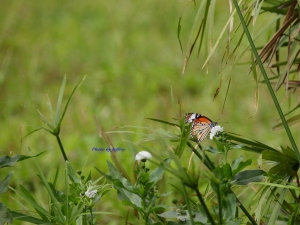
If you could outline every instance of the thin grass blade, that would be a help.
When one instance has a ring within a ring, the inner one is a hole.
[[[55,121],[55,117],[52,105],[48,95],[46,93],[46,96],[47,100],[46,105],[51,114],[52,123],[52,127],[56,127],[57,125]],[[43,116],[41,113],[39,114],[42,116]],[[45,120],[45,117],[44,118]]]
[[[53,124],[50,124],[44,115],[38,110],[37,110],[40,116],[40,118],[50,129],[54,130],[54,126],[51,125]]]
[[[60,122],[60,116],[61,112],[62,100],[64,92],[66,81],[66,74],[63,79],[62,85],[61,86],[59,95],[57,103],[57,107],[55,119],[55,126],[56,124],[55,128]]]
[[[69,104],[72,97],[75,92],[75,91],[84,81],[86,77],[85,75],[84,78],[79,82],[78,83],[73,90],[67,102],[67,104],[66,104],[60,119],[59,121],[59,125],[60,125],[64,117],[67,110]]]
[[[158,122],[173,126],[175,126],[179,127],[179,125],[177,124],[162,120],[153,118],[144,118],[146,119]]]
[[[263,65],[261,60],[258,54],[255,46],[251,36],[248,30],[242,14],[240,10],[239,6],[236,0],[233,0],[233,2],[237,11],[239,18],[242,23],[245,32],[251,47],[253,54],[254,54],[262,74],[269,90],[271,96],[273,100],[274,104],[283,123],[288,137],[290,141],[294,151],[297,157],[298,162],[300,163],[300,155],[299,151],[292,134],[286,121],[282,111],[279,103],[271,85]]]
[[[210,51],[210,52],[205,61],[203,64],[201,69],[203,69],[208,62],[211,57],[219,44],[221,39],[222,38],[230,23],[233,17],[236,12],[236,9],[234,9],[232,13],[224,26],[221,32],[214,45]],[[239,4],[243,1],[241,0],[240,0]]]
[[[287,120],[286,121],[289,126],[293,125],[300,122],[300,115],[297,115]],[[283,128],[284,128],[283,123],[280,123],[278,124],[273,127],[272,126],[272,130],[279,130]]]
[[[34,162],[36,167],[38,171],[39,176],[41,179],[43,184],[47,190],[48,193],[51,199],[51,203],[52,201],[53,203],[54,208],[53,208],[56,213],[55,220],[60,222],[61,223],[65,223],[66,221],[65,217],[62,212],[61,209],[61,205],[56,198],[43,173],[42,172],[42,171],[35,159],[34,158]]]

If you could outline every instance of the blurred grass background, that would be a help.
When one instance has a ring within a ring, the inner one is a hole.
[[[115,134],[109,135],[115,146],[125,148],[125,152],[117,154],[127,171],[131,171],[135,154],[142,149],[137,144],[149,131],[141,127],[148,127],[154,130],[162,128],[172,132],[179,132],[174,128],[144,119],[149,117],[172,121],[172,118],[179,118],[177,101],[180,101],[183,107],[182,113],[191,112],[198,112],[220,122],[227,130],[262,142],[276,148],[280,145],[289,145],[287,137],[283,130],[271,132],[271,127],[276,124],[278,116],[265,85],[259,83],[259,107],[257,113],[255,107],[255,93],[256,85],[247,65],[242,64],[231,67],[236,58],[232,58],[224,70],[222,60],[227,39],[222,39],[222,46],[212,58],[207,67],[200,70],[205,59],[202,53],[198,59],[194,53],[183,76],[181,73],[190,31],[196,14],[192,3],[181,14],[188,1],[160,1],[156,0],[132,1],[53,1],[21,0],[19,1],[1,1],[0,14],[0,97],[1,107],[0,146],[1,154],[13,156],[20,154],[29,155],[28,146],[35,153],[48,151],[37,159],[50,180],[57,166],[64,167],[63,159],[54,137],[43,131],[32,134],[21,142],[21,138],[31,131],[43,125],[36,115],[36,108],[47,115],[45,94],[49,95],[55,106],[63,76],[67,74],[67,84],[65,92],[65,101],[78,81],[87,75],[84,82],[76,92],[70,104],[62,126],[61,137],[68,157],[75,170],[82,170],[86,174],[92,169],[94,177],[99,176],[92,166],[96,166],[103,171],[107,171],[105,159],[110,158],[108,153],[92,152],[93,147],[108,147],[98,135],[94,117],[108,131],[127,125],[138,126],[135,134]],[[13,169],[15,173],[11,182],[12,186],[16,187],[21,184],[29,188],[41,202],[46,202],[32,161],[28,160],[17,164]],[[111,191],[111,197],[104,197],[99,210],[113,212],[125,217],[127,208],[115,200],[115,192]],[[227,2],[219,2],[216,9],[214,36],[216,40],[229,14]],[[293,97],[288,101],[283,89],[277,94],[285,112],[299,99]],[[6,195],[0,198],[8,207],[14,209],[22,209],[16,201]],[[177,38],[177,26],[180,15],[183,15],[181,22],[182,28],[180,35],[184,50],[183,55]],[[253,167],[257,166],[255,162],[257,155],[241,151],[229,153],[234,157],[242,154],[246,158],[252,157],[254,161]],[[100,220],[110,225],[119,224],[120,218],[103,216]],[[156,152],[164,150],[153,141],[147,145]],[[222,110],[229,78],[231,82],[224,111]],[[220,83],[222,78],[222,85],[219,96],[213,101],[213,96]],[[265,36],[259,38],[257,45],[267,42],[269,37],[266,31]],[[246,53],[240,62],[250,62],[250,56]],[[294,127],[290,127],[297,142],[299,135]],[[241,52],[247,46],[247,42],[241,42]],[[269,18],[260,17],[262,25]],[[233,39],[232,49],[238,40]],[[187,160],[191,153],[187,152],[185,156]],[[5,168],[3,174],[12,169]],[[15,193],[9,192],[9,195],[15,197]],[[205,139],[204,145],[211,143]]]

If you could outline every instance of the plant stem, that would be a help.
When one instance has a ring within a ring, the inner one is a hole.
[[[219,224],[223,224],[222,219],[222,203],[220,190],[220,186],[218,186],[217,193],[218,198],[218,202],[219,216]]]
[[[236,0],[233,0],[233,2],[237,11],[240,20],[242,25],[243,25],[244,30],[247,37],[250,45],[252,49],[252,52],[254,55],[261,71],[272,98],[280,117],[283,125],[290,140],[292,146],[297,158],[299,163],[300,163],[300,154],[296,144],[284,116],[276,96],[274,91],[269,80],[262,63],[250,34],[240,9]],[[256,68],[251,68],[254,69]]]
[[[209,156],[208,158],[204,151],[202,151],[204,155],[204,158],[202,157],[198,151],[194,148],[190,142],[187,142],[187,144],[192,150],[198,158],[202,160],[204,164],[208,167],[210,171],[213,171],[215,168],[213,164],[209,158]]]
[[[90,224],[93,224],[93,218],[92,207],[89,207],[90,215]]]
[[[188,142],[187,143],[187,144],[200,159],[204,161],[204,163],[208,168],[211,171],[213,171],[215,168],[213,164],[209,158],[205,154],[206,158],[204,160],[202,157],[196,149]],[[253,218],[237,197],[236,198],[236,199],[239,204],[239,206],[251,222],[253,225],[257,225],[257,224]],[[201,201],[199,197],[198,197],[201,203],[202,205],[203,203],[205,204],[203,199],[202,199],[202,203]],[[236,196],[231,189],[230,188],[230,192]],[[201,193],[199,193],[201,197],[202,198]],[[199,192],[197,189],[196,192],[198,191]],[[197,194],[198,196],[198,193]],[[220,208],[219,209],[220,211]],[[219,215],[220,217],[220,214]]]
[[[68,161],[68,159],[66,155],[63,147],[59,136],[57,135],[56,134],[56,138],[60,147],[60,149],[64,158],[65,161]]]
[[[86,225],[86,215],[84,214],[82,217],[82,224],[85,225]],[[83,213],[87,213],[86,212],[86,205],[83,209]]]
[[[198,189],[199,188],[195,188],[195,190],[197,194],[197,196],[206,213],[208,219],[212,225],[215,225],[215,223],[207,207],[201,194]]]
[[[234,194],[239,205],[239,206],[248,218],[253,225],[257,225],[256,221],[254,219],[249,213],[245,207],[243,205],[238,198],[233,192],[232,190],[229,191],[233,194]]]
[[[187,193],[185,185],[182,184],[183,188],[183,193],[184,197],[186,200],[186,204],[187,208],[190,218],[191,221],[190,221],[192,225],[194,224],[194,220],[192,210],[190,204],[189,198]],[[196,188],[197,190],[197,187]]]

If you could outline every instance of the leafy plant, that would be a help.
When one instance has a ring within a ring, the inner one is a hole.
[[[15,165],[18,162],[28,159],[33,158],[31,157],[36,157],[42,154],[41,152],[40,154],[33,156],[18,155],[11,158],[10,156],[2,156],[0,159],[0,169],[6,167],[11,167]],[[0,223],[1,225],[5,223],[12,223],[13,221],[13,216],[11,210],[6,207],[5,204],[0,202]],[[0,195],[6,193],[8,189],[10,181],[14,172],[15,171],[11,171],[4,179],[0,181]]]
[[[32,131],[24,137],[23,138],[23,139],[30,135],[31,134],[42,129],[55,136],[60,148],[62,154],[65,161],[69,160],[68,159],[62,144],[59,134],[60,134],[61,126],[64,117],[71,99],[76,90],[81,84],[84,80],[85,76],[82,81],[78,82],[74,89],[73,90],[63,110],[62,114],[61,115],[62,106],[62,102],[66,81],[66,76],[65,76],[62,83],[57,103],[57,108],[55,113],[53,109],[53,108],[48,96],[46,95],[48,100],[47,105],[48,108],[51,114],[51,119],[47,120],[45,116],[38,110],[37,110],[39,114],[40,119],[45,123],[48,128],[44,127],[41,127],[33,131]]]
[[[96,203],[100,201],[101,197],[105,195],[109,190],[109,185],[104,183],[100,184],[97,184],[102,178],[97,179],[96,181],[92,181],[90,172],[86,179],[82,176],[75,173],[68,161],[66,163],[64,178],[64,190],[62,191],[56,189],[58,176],[59,176],[59,168],[57,169],[54,180],[52,182],[48,182],[41,170],[41,168],[35,160],[35,165],[38,172],[38,175],[50,198],[50,201],[47,208],[39,203],[26,188],[21,185],[20,186],[21,191],[15,189],[11,187],[9,188],[14,191],[29,204],[33,207],[39,217],[27,215],[14,211],[11,212],[13,217],[18,220],[38,224],[97,224],[94,216],[98,213],[93,211],[93,208]],[[104,214],[106,212],[100,212]]]
[[[164,160],[157,168],[150,173],[148,168],[146,166],[146,160],[142,160],[137,162],[135,165],[134,173],[136,178],[136,182],[134,183],[129,182],[126,178],[122,176],[112,164],[108,160],[107,163],[109,171],[110,173],[106,174],[96,168],[101,174],[113,183],[114,187],[117,191],[117,196],[120,201],[125,205],[131,206],[139,215],[141,215],[144,221],[144,224],[157,224],[162,224],[162,221],[158,218],[157,213],[167,207],[159,202],[160,199],[170,194],[171,193],[167,193],[159,194],[156,186],[159,181],[163,178],[164,170],[164,164],[167,164],[171,161],[168,159]]]
[[[275,93],[284,83],[287,91],[297,90],[299,81],[295,78],[299,70],[299,48],[295,47],[299,45],[299,1],[239,1],[233,0],[229,2],[230,15],[214,44],[211,30],[213,30],[216,1],[201,1],[192,29],[183,70],[184,71],[196,44],[199,43],[198,55],[202,46],[206,47],[205,55],[206,55],[202,68],[207,64],[220,45],[220,41],[228,27],[228,42],[226,49],[229,53],[229,47],[238,30],[242,29],[238,42],[226,59],[224,68],[237,52],[243,39],[246,38],[249,44],[242,54],[234,63],[236,65],[246,52],[250,52],[248,59],[255,83],[264,83],[267,87],[280,118],[281,122],[274,127],[275,129],[284,128],[291,146],[282,147],[278,150],[256,141],[251,140],[229,132],[224,136],[225,144],[222,139],[214,140],[217,147],[204,147],[202,151],[224,154],[225,158],[229,147],[234,147],[258,153],[261,164],[267,162],[270,166],[267,174],[257,171],[250,174],[255,179],[255,172],[259,176],[266,175],[265,183],[258,183],[264,186],[258,190],[255,198],[249,203],[255,209],[246,211],[242,208],[252,224],[273,224],[279,222],[290,224],[299,223],[299,216],[298,207],[293,206],[300,203],[292,181],[296,178],[296,186],[300,187],[298,173],[300,162],[300,156],[298,147],[290,130],[289,126],[299,122],[299,114],[287,120],[285,117],[299,108],[299,104],[284,114]],[[215,167],[218,171],[216,175],[219,180],[231,178],[233,170],[229,170],[230,165],[226,163]],[[259,34],[254,27],[261,14],[276,15],[270,23],[263,27]],[[263,46],[256,46],[255,42],[260,35],[271,28],[273,33],[267,43]],[[201,157],[203,162],[210,170],[214,167],[203,153]],[[247,181],[249,172],[243,171],[233,176],[240,178],[244,177]],[[237,25],[234,33],[233,19],[237,15]],[[195,33],[196,23],[200,24],[199,28]],[[205,45],[203,40],[209,40],[209,44]],[[218,94],[219,90],[216,90],[215,99]],[[271,84],[275,84],[275,92]],[[254,215],[254,220],[249,217]],[[208,51],[208,45],[212,47]],[[243,181],[239,184],[248,183]],[[266,72],[267,67],[270,73]],[[240,161],[235,158],[235,162]],[[212,188],[217,191],[217,187]]]

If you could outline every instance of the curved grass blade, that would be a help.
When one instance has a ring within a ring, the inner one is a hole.
[[[300,122],[300,115],[297,115],[287,120],[286,121],[289,126],[293,125]],[[278,124],[273,127],[272,126],[272,130],[279,130],[283,128],[284,128],[283,123],[280,123]]]
[[[163,123],[168,125],[180,127],[178,124],[173,123],[166,121],[158,119],[152,118],[144,118],[150,120],[157,122]]]
[[[181,40],[180,39],[181,25],[181,20],[182,16],[181,15],[178,22],[177,31],[177,36],[180,46],[182,52],[183,54],[183,49]]]
[[[190,46],[189,48],[191,41],[192,43],[192,39],[193,33],[196,28],[196,24],[198,20],[203,7],[204,7],[205,1],[204,2],[203,0],[199,6],[194,22],[192,26],[191,33],[190,31],[190,36],[188,42],[188,46],[187,48],[190,53]],[[191,54],[187,53],[185,58],[183,67],[182,72],[182,74],[184,74],[187,64],[188,61],[190,57],[190,55]]]
[[[77,84],[73,90],[67,102],[67,104],[66,104],[60,119],[59,122],[59,126],[60,126],[64,117],[69,104],[71,99],[74,94],[76,90],[84,81],[86,77],[86,74],[83,79],[79,82]]]
[[[60,120],[60,116],[61,110],[62,100],[65,87],[66,81],[66,74],[63,79],[62,85],[61,86],[59,95],[57,103],[57,107],[55,119],[55,125],[56,125],[55,127],[59,124]]]
[[[219,44],[221,39],[222,38],[224,34],[227,29],[227,28],[231,22],[233,17],[236,12],[236,9],[234,9],[232,13],[224,26],[222,30],[213,47],[210,51],[210,52],[202,66],[201,69],[203,69],[208,62],[211,57]],[[241,0],[240,0],[239,4],[243,1]]]

